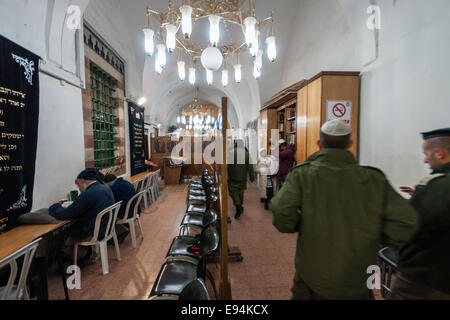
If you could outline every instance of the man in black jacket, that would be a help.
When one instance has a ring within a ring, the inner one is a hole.
[[[425,162],[429,164],[433,172],[431,178],[419,184],[414,190],[403,186],[401,190],[412,195],[410,202],[420,215],[420,223],[419,230],[413,238],[400,249],[398,265],[400,272],[393,286],[390,299],[434,299],[439,300],[450,299],[450,218],[450,128],[423,133],[424,141],[423,150],[426,157]]]

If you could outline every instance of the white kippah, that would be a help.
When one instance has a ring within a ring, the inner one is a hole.
[[[282,145],[286,143],[287,142],[283,139],[280,139],[278,143],[280,145]]]
[[[352,134],[352,129],[350,125],[344,121],[343,120],[335,119],[337,120],[332,120],[325,123],[322,127],[321,131],[325,134],[329,136],[346,136]]]

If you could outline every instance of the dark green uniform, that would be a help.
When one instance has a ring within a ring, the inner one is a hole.
[[[427,183],[417,186],[415,192],[410,201],[410,202],[420,215],[420,228],[416,235],[406,244],[400,249],[398,265],[400,272],[411,280],[416,281],[423,286],[440,291],[446,294],[450,297],[450,173],[450,163],[446,163],[432,173],[438,175]],[[423,290],[415,298],[425,298],[427,293]]]
[[[281,233],[299,233],[295,263],[297,272],[293,290],[295,298],[300,298],[305,290],[296,284],[304,282],[317,296],[327,299],[363,299],[370,298],[367,282],[369,275],[366,268],[377,264],[377,253],[382,245],[399,245],[409,240],[417,229],[418,215],[405,199],[395,192],[382,172],[373,168],[359,166],[354,157],[349,151],[337,149],[325,149],[310,157],[307,161],[291,170],[285,185],[272,201],[271,208],[274,214],[274,225]]]
[[[250,164],[249,157],[249,153],[245,150],[245,164],[238,164],[238,155],[237,148],[234,148],[234,164],[228,164],[228,184],[230,195],[233,200],[234,205],[243,205],[244,197],[244,192],[247,188],[247,180],[249,175],[251,181],[255,181],[255,175],[253,165]]]

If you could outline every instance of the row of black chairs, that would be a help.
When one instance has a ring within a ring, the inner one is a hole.
[[[213,277],[207,268],[207,258],[220,247],[220,235],[215,224],[219,221],[219,217],[213,206],[218,199],[217,190],[213,179],[209,174],[208,170],[204,171],[201,180],[194,180],[190,183],[187,198],[187,211],[181,222],[179,236],[174,238],[166,256],[166,260],[159,273],[150,294],[150,300],[211,300],[205,283],[207,278],[211,283],[216,300],[217,292]]]

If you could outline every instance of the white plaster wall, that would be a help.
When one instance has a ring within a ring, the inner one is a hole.
[[[352,0],[302,0],[300,4],[294,32],[291,39],[291,43],[283,75],[283,84],[286,86],[301,79],[310,77],[321,71],[362,71],[361,77],[360,156],[362,164],[376,166],[383,170],[395,186],[406,185],[413,185],[430,172],[428,166],[423,163],[420,132],[450,126],[450,83],[448,75],[450,71],[450,2],[446,0],[382,0],[378,1]],[[369,5],[375,3],[381,7],[382,28],[378,33],[379,52],[377,58],[375,41],[377,34],[366,27],[367,14],[366,10]]]
[[[61,81],[40,72],[40,109],[38,138],[33,205],[33,209],[47,207],[59,199],[66,196],[69,190],[74,190],[74,180],[76,176],[84,167],[84,146],[81,89],[66,83],[62,86]],[[86,1],[59,1],[56,6],[54,0],[35,0],[31,1],[21,0],[0,0],[0,22],[0,34],[37,54],[48,63],[45,65],[50,67],[62,77],[67,76],[72,80],[76,78],[75,43],[75,36],[73,31],[69,32],[64,31],[65,11],[60,5],[78,4],[82,7],[86,5]]]
[[[81,90],[73,86],[66,84],[62,86],[60,81],[41,73],[40,78],[41,91],[37,157],[36,162],[33,209],[45,208],[59,199],[67,197],[67,193],[72,190],[77,190],[74,180],[80,171],[85,167],[84,151],[83,118],[81,105],[82,101]]]

